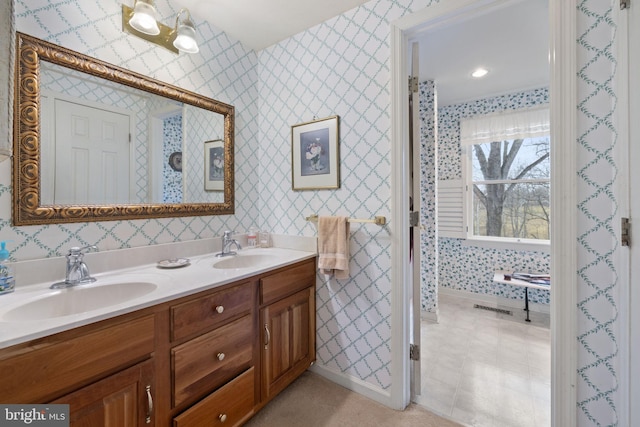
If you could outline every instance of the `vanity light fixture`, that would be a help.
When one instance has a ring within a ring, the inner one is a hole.
[[[475,78],[480,78],[485,76],[488,74],[488,70],[484,68],[480,67],[481,68],[478,68],[471,73],[471,76]]]
[[[156,15],[156,11],[152,0],[136,0],[132,14],[132,15],[128,22],[131,27],[140,32],[149,35],[156,35],[160,34],[160,28],[159,28],[155,17]]]
[[[195,37],[196,33],[195,28],[191,20],[190,12],[184,7],[178,14],[174,31],[176,34],[173,44],[176,48],[183,52],[192,53],[197,53],[199,50]],[[185,17],[181,23],[180,21],[180,16],[184,13],[186,14],[186,19]]]
[[[136,0],[133,8],[122,4],[122,24],[124,32],[135,35],[146,40],[159,45],[175,53],[183,52],[190,53],[197,53],[199,50],[195,37],[196,36],[195,27],[191,20],[190,12],[185,8],[181,9],[176,18],[175,26],[172,28],[156,21],[156,11],[154,5],[153,0]],[[186,15],[181,21],[180,18],[184,15]]]

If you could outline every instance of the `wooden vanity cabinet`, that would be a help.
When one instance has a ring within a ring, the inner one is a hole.
[[[315,360],[315,259],[265,277],[260,280],[260,296],[262,304],[260,310],[260,324],[262,337],[261,348],[261,405],[265,404],[303,373]]]
[[[244,424],[258,410],[308,368],[315,358],[315,259],[310,259],[229,284],[123,315],[0,350],[0,403],[64,403],[70,405],[71,426],[155,426],[159,427],[238,426]]]
[[[0,402],[21,404],[38,403],[61,403],[70,405],[71,426],[97,426],[106,425],[149,426],[155,425],[153,406],[155,365],[153,357],[155,337],[155,320],[152,310],[143,310],[131,314],[85,326],[0,350],[0,370],[2,377],[0,384]]]

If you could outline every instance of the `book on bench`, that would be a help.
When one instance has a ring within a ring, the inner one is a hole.
[[[514,272],[511,276],[515,279],[526,281],[533,284],[550,285],[550,274],[530,273],[518,272]]]

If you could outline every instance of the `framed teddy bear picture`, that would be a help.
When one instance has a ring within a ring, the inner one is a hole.
[[[291,126],[292,150],[292,190],[307,190],[336,189],[340,187],[339,160],[339,118],[337,115]]]

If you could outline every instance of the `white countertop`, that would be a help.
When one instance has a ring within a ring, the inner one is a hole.
[[[315,257],[316,252],[281,248],[253,248],[239,251],[237,257],[245,257],[249,255],[269,255],[268,259],[258,266],[246,268],[219,269],[213,267],[214,263],[230,258],[216,258],[214,253],[188,257],[191,263],[187,266],[173,269],[159,268],[156,263],[92,274],[97,279],[94,283],[67,289],[54,290],[50,289],[51,284],[61,278],[57,276],[46,282],[19,287],[12,293],[0,296],[0,349],[13,345],[110,318],[209,289],[217,287],[307,259]],[[95,286],[103,286],[121,282],[144,282],[153,283],[157,287],[147,294],[130,299],[125,302],[77,314],[41,319],[13,320],[9,321],[4,318],[11,312],[15,313],[24,304],[57,294]]]

